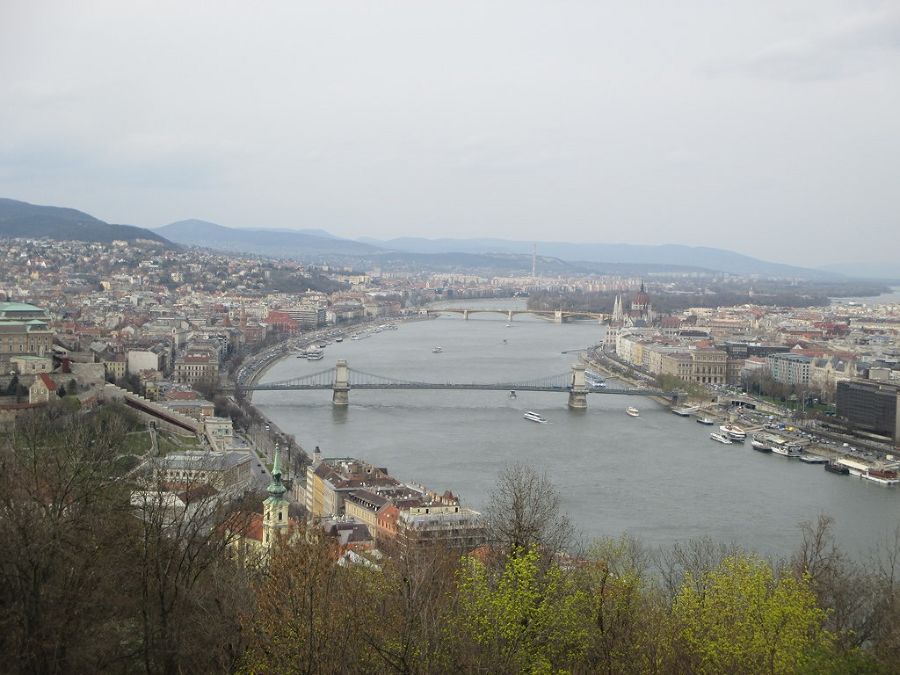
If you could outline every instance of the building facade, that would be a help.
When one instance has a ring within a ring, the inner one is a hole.
[[[810,384],[810,378],[812,359],[807,356],[790,353],[778,353],[769,355],[767,360],[771,374],[774,380],[783,384],[804,386]]]
[[[866,380],[850,380],[838,382],[836,392],[836,404],[837,414],[853,426],[860,430],[892,438],[895,443],[900,443],[900,385]]]

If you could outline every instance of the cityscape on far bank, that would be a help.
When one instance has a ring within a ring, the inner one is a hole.
[[[121,539],[124,609],[101,601],[94,612],[140,615],[154,633],[117,657],[134,664],[137,653],[161,664],[176,648],[179,662],[237,671],[249,664],[301,657],[329,664],[334,644],[312,649],[295,638],[307,611],[325,621],[384,597],[403,598],[388,628],[381,617],[341,619],[364,637],[334,663],[368,659],[373,672],[394,672],[390,656],[367,655],[371,631],[386,630],[383,649],[392,649],[414,612],[437,612],[460,631],[435,638],[432,655],[415,656],[424,673],[494,661],[479,650],[492,634],[485,617],[506,616],[504,584],[519,575],[547,601],[561,593],[569,610],[553,609],[553,619],[574,627],[556,652],[541,636],[526,637],[576,671],[591,672],[583,651],[597,639],[590,598],[606,597],[605,575],[632,559],[648,612],[661,612],[655,635],[680,625],[681,600],[692,592],[691,574],[737,579],[754,569],[760,589],[740,589],[783,611],[783,590],[798,579],[800,598],[814,613],[831,606],[836,580],[816,588],[807,576],[825,547],[838,545],[830,502],[811,489],[762,486],[769,479],[748,472],[746,487],[820,511],[818,523],[801,522],[801,545],[788,568],[778,569],[732,542],[706,537],[667,549],[659,542],[609,531],[618,511],[593,506],[593,499],[629,484],[614,472],[631,470],[621,444],[606,437],[579,449],[579,420],[591,420],[605,434],[625,429],[609,415],[624,411],[635,463],[664,411],[667,459],[651,458],[653,465],[685,464],[685,453],[725,452],[731,480],[742,479],[744,448],[816,469],[860,507],[843,515],[867,542],[884,532],[870,510],[882,491],[897,494],[900,428],[900,296],[889,281],[759,275],[629,264],[628,272],[560,271],[537,251],[495,271],[481,257],[448,271],[446,259],[385,263],[250,255],[142,238],[103,241],[12,237],[0,239],[0,448],[9,467],[3,497],[16,506],[3,519],[7,567],[46,564],[49,593],[66,569],[38,551],[61,546],[97,579],[118,553],[94,554]],[[891,641],[891,607],[876,598],[895,567],[860,565],[831,548],[837,578],[865,585],[868,600],[849,625],[877,625],[876,648],[840,647],[832,635],[856,635],[824,612],[793,621],[824,631],[800,649],[787,642],[775,648],[791,668],[823,652],[832,663],[885,663],[881,645]],[[591,453],[579,470],[595,479],[558,488],[534,454],[550,451],[565,465],[572,450]],[[357,370],[353,363],[398,347],[411,377]],[[393,415],[415,399],[438,436],[408,437]],[[215,614],[214,631],[160,632],[166,611],[179,621]],[[790,510],[762,526],[754,543],[779,548],[781,520],[795,524]],[[705,473],[699,470],[695,484],[664,497],[675,515],[701,491]],[[530,362],[554,364],[562,357],[570,364],[563,375],[525,378]],[[89,639],[72,652],[75,663],[96,664],[106,651]],[[672,673],[696,648],[680,641],[663,653]],[[748,496],[716,506],[738,518],[759,505]],[[476,447],[477,469],[452,459],[459,443]],[[78,609],[58,609],[44,623],[91,620]],[[37,528],[28,515],[59,503],[69,505]],[[648,572],[641,559],[672,573],[673,596],[663,593],[665,577]],[[237,642],[244,621],[257,635],[234,652],[219,645]],[[469,400],[462,408],[440,407],[424,394]],[[28,640],[31,664],[45,656],[47,643]],[[601,661],[621,665],[634,657],[601,650]],[[64,545],[58,536],[87,528],[94,534]],[[585,524],[596,537],[590,548],[576,543]],[[477,488],[484,472],[497,472],[494,488]],[[381,431],[350,425],[360,412]],[[695,516],[667,521],[690,533]],[[303,392],[332,398],[330,403],[294,398]],[[525,655],[515,669],[527,670],[537,657]],[[320,446],[318,439],[331,433],[345,439]],[[417,643],[425,637],[418,627],[404,634]],[[633,655],[636,644],[628,637],[620,653]],[[659,513],[640,518],[652,530]],[[489,427],[477,427],[473,405]],[[519,441],[516,427],[536,435]],[[309,599],[333,581],[319,602]],[[565,505],[581,504],[572,520]],[[27,610],[15,594],[11,608]],[[325,629],[304,628],[312,639]]]

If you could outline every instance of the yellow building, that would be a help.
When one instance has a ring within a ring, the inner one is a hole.
[[[345,514],[366,525],[372,539],[376,538],[378,531],[378,511],[390,500],[367,490],[353,490],[345,495],[344,500]]]

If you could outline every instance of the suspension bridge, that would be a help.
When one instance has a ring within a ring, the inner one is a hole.
[[[488,383],[427,382],[399,379],[365,372],[350,368],[345,360],[338,360],[335,367],[291,379],[272,382],[256,383],[240,386],[245,391],[285,391],[332,390],[332,401],[335,406],[349,406],[349,390],[455,390],[470,391],[555,392],[568,394],[568,406],[572,409],[587,409],[587,394],[656,396],[669,398],[674,404],[678,402],[679,392],[667,392],[653,388],[624,388],[592,386],[586,381],[584,365],[574,364],[570,371],[552,376],[520,381],[508,381]]]
[[[604,323],[610,317],[605,314],[596,312],[573,310],[543,310],[521,309],[505,309],[450,307],[448,308],[432,308],[421,310],[421,314],[427,316],[436,316],[440,314],[457,314],[468,320],[471,315],[489,313],[505,315],[508,322],[512,322],[515,316],[528,314],[550,320],[556,323],[564,323],[571,320],[582,319],[596,320],[600,323]]]

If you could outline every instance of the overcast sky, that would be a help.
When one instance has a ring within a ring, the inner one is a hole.
[[[201,218],[229,226],[323,228],[342,236],[494,237],[542,240],[712,245],[778,261],[812,265],[839,261],[896,260],[900,249],[900,2],[855,0],[658,2],[530,0],[211,2],[52,2],[4,0],[0,3],[0,196],[79,208],[107,221],[153,227],[184,218]]]

